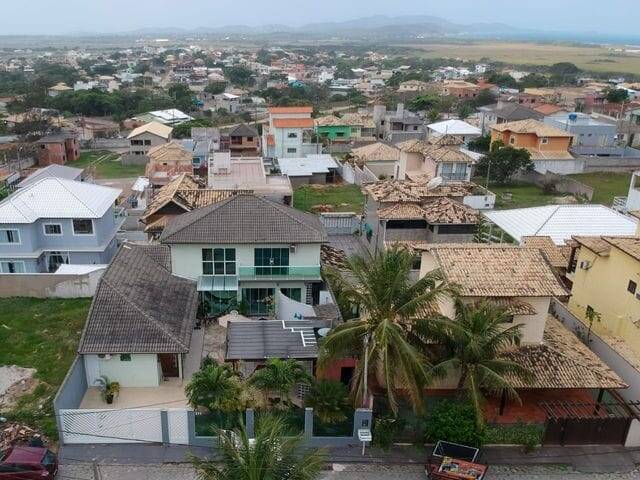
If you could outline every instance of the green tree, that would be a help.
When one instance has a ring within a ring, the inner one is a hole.
[[[497,85],[502,88],[518,88],[518,84],[516,80],[512,76],[508,74],[496,73],[491,74],[488,79],[489,82]]]
[[[490,151],[491,138],[490,134],[486,134],[468,142],[468,146],[469,150],[476,152],[483,153]]]
[[[192,109],[194,104],[193,98],[193,94],[187,85],[181,84],[171,84],[168,89],[168,94],[174,101],[177,108],[184,111],[188,111]]]
[[[305,398],[305,406],[313,408],[314,412],[321,421],[325,423],[334,423],[339,422],[347,418],[347,412],[350,407],[348,388],[340,382],[323,380],[314,383]]]
[[[236,86],[245,87],[253,86],[255,83],[255,79],[252,70],[246,67],[242,66],[232,66],[224,69],[224,74],[231,84]]]
[[[474,110],[473,106],[469,103],[467,102],[463,102],[458,106],[457,110],[457,114],[459,118],[464,120],[472,114],[473,114]]]
[[[213,122],[209,119],[203,118],[200,118],[185,122],[175,126],[172,133],[173,137],[178,139],[187,138],[191,137],[191,129],[195,127],[213,127]]]
[[[272,58],[273,58],[271,53],[267,50],[263,48],[257,52],[256,57],[256,61],[259,63],[266,65],[271,65]]]
[[[433,367],[433,375],[440,376],[454,374],[458,376],[457,387],[459,391],[465,391],[476,412],[478,425],[483,425],[483,416],[484,390],[493,393],[502,393],[520,402],[517,392],[513,387],[510,379],[515,378],[530,381],[532,377],[531,372],[521,365],[505,357],[504,353],[506,349],[519,345],[522,334],[522,324],[512,325],[511,320],[504,310],[486,302],[476,306],[467,306],[458,298],[455,303],[456,314],[454,319],[442,318],[433,320],[427,327],[427,336],[446,346],[448,353],[448,358]]]
[[[427,114],[428,119],[431,123],[435,123],[438,119],[439,120],[441,114],[440,113],[437,109],[433,108],[434,109],[429,110]]]
[[[521,80],[520,83],[521,87],[526,88],[538,88],[545,87],[549,86],[549,79],[545,76],[540,74],[534,73],[530,73]]]
[[[290,402],[290,397],[291,391],[296,384],[311,384],[312,378],[300,362],[292,359],[270,359],[263,368],[255,371],[249,379],[250,384],[267,395],[274,393],[278,395],[280,399]]]
[[[485,430],[477,421],[477,416],[473,406],[465,402],[459,402],[447,400],[442,400],[435,404],[429,411],[425,423],[425,443],[435,443],[440,440],[465,445],[480,447],[483,443],[485,435]]]
[[[243,397],[242,391],[243,387],[239,378],[229,365],[210,363],[194,374],[192,378],[185,388],[185,392],[191,406],[195,407],[205,407],[212,411],[218,411],[230,412],[243,410],[244,405],[238,400]]]
[[[348,261],[343,271],[327,269],[327,277],[339,293],[340,300],[359,307],[360,317],[346,322],[333,329],[320,345],[319,366],[321,370],[335,360],[355,356],[358,360],[352,382],[352,391],[357,405],[361,405],[368,396],[369,378],[375,378],[378,385],[385,390],[390,408],[396,413],[398,406],[397,389],[406,391],[415,410],[421,409],[423,400],[423,388],[429,381],[429,369],[426,357],[408,340],[408,332],[419,318],[425,318],[425,311],[436,308],[438,300],[451,291],[439,273],[428,274],[416,282],[409,277],[414,263],[414,255],[406,249],[395,247],[384,250],[375,257],[354,257]]]
[[[492,93],[490,89],[482,89],[477,95],[471,102],[472,106],[476,108],[483,106],[492,104],[496,102],[496,96]]]
[[[211,82],[205,87],[204,91],[213,95],[215,95],[220,94],[224,92],[226,88],[226,82]]]
[[[556,75],[567,76],[574,75],[578,74],[581,70],[574,64],[569,62],[561,62],[553,64],[549,68],[549,72]]]
[[[321,451],[316,449],[303,448],[303,439],[302,435],[290,436],[285,422],[276,416],[260,416],[256,424],[255,437],[250,439],[245,427],[230,432],[221,430],[218,434],[218,443],[217,450],[219,458],[209,460],[191,457],[191,461],[197,472],[199,480],[318,480],[325,463],[325,458]]]
[[[415,112],[420,111],[432,110],[438,107],[440,103],[439,97],[429,94],[424,95],[420,95],[416,97],[412,100],[408,102],[407,107],[410,110]]]
[[[530,153],[525,149],[519,149],[508,146],[504,146],[501,141],[496,141],[491,144],[490,151],[479,160],[476,167],[477,174],[481,176],[488,177],[492,181],[503,184],[507,182],[513,174],[520,170],[532,170],[533,166]]]
[[[627,101],[629,97],[628,91],[624,89],[611,88],[606,90],[606,100],[611,103],[622,103]]]

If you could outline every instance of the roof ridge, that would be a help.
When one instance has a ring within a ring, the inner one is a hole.
[[[171,237],[204,218],[209,216],[209,215],[236,198],[242,195],[233,195],[228,198],[201,208],[204,209],[206,208],[209,209],[203,216],[195,218],[181,226],[180,228],[172,232],[166,237],[163,239],[163,243],[170,239]],[[183,219],[185,214],[186,215],[197,211],[199,209],[195,209],[191,211],[178,216],[178,218],[182,217]]]
[[[97,212],[90,207],[71,190],[64,184],[62,183],[61,179],[60,179],[56,177],[48,177],[54,179],[67,191],[91,212],[94,216],[98,216]]]
[[[553,211],[547,218],[534,233],[534,235],[541,231],[542,229],[551,219],[558,211],[562,205],[556,205]]]
[[[269,200],[263,197],[255,196],[255,197],[268,204],[276,207],[276,209],[285,215],[298,224],[306,228],[310,228],[320,234],[324,233],[320,230],[319,230],[312,226],[306,224],[301,221],[290,213],[290,212],[285,206]],[[310,214],[306,212],[299,211],[300,214],[307,215],[310,217],[317,218],[315,215]]]

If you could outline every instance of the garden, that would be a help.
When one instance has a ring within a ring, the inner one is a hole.
[[[297,209],[309,212],[325,211],[340,212],[354,212],[358,214],[362,214],[364,207],[364,196],[359,186],[355,185],[303,185],[295,189],[293,197],[293,206]]]

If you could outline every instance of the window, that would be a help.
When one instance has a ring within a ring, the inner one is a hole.
[[[287,153],[297,153],[297,148],[287,148]]]
[[[476,225],[463,225],[465,224],[457,225],[438,225],[438,234],[471,234],[475,233],[476,229]]]
[[[0,231],[0,243],[5,244],[20,244],[20,237],[18,229],[4,229]]]
[[[541,142],[541,144],[547,144],[549,143],[549,139],[546,137],[542,137]]]
[[[411,269],[414,270],[420,270],[421,268],[421,261],[422,257],[421,255],[417,255],[415,256],[414,256]]]
[[[69,264],[69,254],[58,251],[51,251],[46,254],[46,259],[47,269],[49,273],[53,273],[57,271],[61,264]]]
[[[234,248],[216,248],[214,249],[202,249],[202,257],[203,275],[236,275],[236,252]]]
[[[62,235],[62,226],[59,224],[44,224],[44,234],[49,236],[56,235]]]
[[[120,361],[126,362],[130,362],[131,360],[131,354],[120,354]]]
[[[424,220],[388,220],[386,226],[387,229],[427,229],[427,222]]]
[[[512,315],[505,315],[505,323],[513,323],[514,321],[514,315],[510,314]]]
[[[73,219],[73,229],[75,235],[93,235],[93,223],[91,219]]]
[[[246,136],[246,141],[249,142],[253,142],[254,138],[255,137],[249,136],[247,138]]]
[[[631,280],[629,280],[627,288],[627,291],[632,294],[635,294],[637,289],[637,284],[635,281]]]
[[[345,135],[345,133],[343,132],[336,132],[336,136],[339,137],[344,137]]]
[[[265,315],[269,314],[270,300],[272,303],[274,292],[274,288],[253,288],[251,289],[243,289],[242,292],[243,301],[249,306],[249,315]]]
[[[301,292],[302,292],[301,288],[281,288],[280,290],[282,294],[289,298],[298,302],[301,302]]]
[[[0,273],[25,273],[25,267],[24,262],[20,261],[2,261],[0,264]]]
[[[281,268],[289,266],[289,248],[256,248],[254,251],[254,260],[256,275],[284,275],[288,273],[288,268]]]
[[[131,145],[140,146],[138,145],[143,145],[143,141],[141,140],[131,140]]]
[[[151,140],[144,140],[144,145],[149,146],[151,145]]]
[[[515,137],[510,137],[509,142],[511,145],[515,145],[516,141],[515,143]]]
[[[298,137],[297,133],[293,132],[289,132],[291,133],[288,133],[287,137],[290,138],[298,138]]]

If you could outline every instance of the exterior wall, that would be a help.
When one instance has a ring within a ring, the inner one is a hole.
[[[299,157],[302,152],[303,134],[303,129],[299,128],[274,128],[272,131],[274,132],[275,146],[275,156],[279,158],[282,157]],[[289,134],[295,134],[296,138],[289,138]],[[288,149],[295,149],[295,152],[288,152]]]
[[[41,166],[45,166],[53,164],[63,165],[67,163],[65,144],[61,142],[62,143],[52,143],[40,144],[38,152],[39,164]]]
[[[402,151],[400,154],[398,177],[399,180],[406,180],[406,171],[417,171],[421,170],[435,177],[436,169],[436,164],[430,159],[427,160],[421,153],[410,153]]]
[[[612,334],[624,339],[633,349],[636,353],[640,354],[640,330],[634,322],[640,318],[640,299],[626,290],[630,279],[640,286],[640,262],[613,247],[608,257],[600,257],[585,247],[580,247],[577,256],[577,267],[573,277],[572,295],[569,302],[569,308],[571,312],[582,320],[586,321],[586,307],[590,306],[601,315],[600,322],[594,322],[594,330],[599,331],[603,329]],[[590,262],[590,268],[586,270],[579,267],[581,262]]]
[[[517,148],[533,148],[542,151],[567,151],[571,145],[571,137],[548,137],[548,143],[544,144],[542,143],[542,139],[533,133],[514,133],[509,131],[501,132],[492,129],[491,136],[491,141],[502,140],[505,145]],[[514,139],[514,143],[510,143],[512,138]]]
[[[82,355],[84,360],[88,386],[92,386],[95,380],[103,376],[107,377],[111,381],[115,381],[119,382],[121,387],[148,387],[159,386],[161,381],[161,372],[156,354],[131,354],[131,361],[121,361],[118,354],[113,354],[111,359],[99,358],[98,355]]]
[[[399,162],[393,161],[368,161],[366,164],[370,171],[374,173],[377,177],[396,178],[396,175],[399,170]]]
[[[566,114],[557,119],[551,116],[544,119],[544,123],[566,131],[574,135],[573,146],[613,146],[617,132],[616,124],[610,124],[612,125],[580,123],[585,120],[580,118],[575,122],[567,121]]]
[[[331,141],[350,141],[352,134],[352,127],[344,125],[346,126],[316,126],[316,132],[323,138],[325,138]]]
[[[579,159],[565,160],[533,160],[534,167],[535,171],[542,173],[551,172],[565,175],[569,174],[582,173],[585,169],[585,160],[578,158]]]
[[[254,137],[231,137],[229,148],[232,152],[238,152],[253,153],[258,154],[260,145],[259,144],[259,136],[257,135]],[[239,139],[239,143],[234,143],[234,139]],[[251,140],[248,139],[251,138]]]
[[[0,274],[0,298],[22,297],[45,298],[79,298],[92,297],[95,293],[99,279],[104,272],[104,268],[84,275],[75,275],[40,273],[30,273],[37,268],[34,261],[28,264],[33,266],[28,269],[29,273],[22,274]]]
[[[168,139],[163,138],[158,136],[151,133],[145,132],[129,139],[130,141],[130,153],[136,155],[146,155],[149,150],[154,147],[168,142]],[[142,141],[143,145],[134,145],[133,142],[134,140],[138,141]],[[149,142],[149,144],[144,144],[144,143]]]

